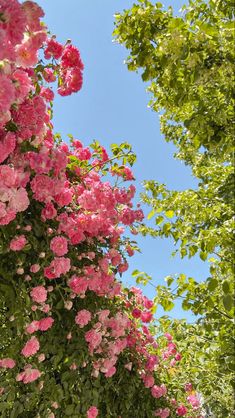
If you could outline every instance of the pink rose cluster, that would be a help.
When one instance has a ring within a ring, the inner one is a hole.
[[[127,340],[126,335],[128,334],[131,324],[129,319],[124,313],[118,312],[114,317],[110,317],[110,310],[102,310],[97,313],[98,322],[94,323],[91,329],[85,332],[85,339],[88,344],[88,348],[91,356],[94,354],[99,353],[100,358],[93,362],[93,374],[96,378],[101,371],[107,378],[113,376],[116,372],[116,368],[115,366],[117,362],[119,354],[127,347]],[[89,311],[80,311],[75,319],[75,322],[82,326],[89,323],[91,319],[91,315]]]
[[[100,296],[108,295],[112,297],[120,293],[120,284],[115,281],[114,275],[112,272],[106,273],[99,268],[89,267],[85,267],[82,276],[78,276],[74,275],[71,278],[68,282],[69,286],[74,293],[81,296],[84,296],[87,290],[93,291]]]
[[[46,331],[51,328],[54,322],[54,319],[51,317],[47,317],[38,321],[36,320],[32,321],[26,328],[26,331],[28,334],[32,334],[37,331]]]
[[[24,371],[20,372],[16,377],[16,381],[21,382],[22,382],[25,384],[27,384],[33,382],[38,379],[41,375],[41,372],[37,369],[34,368],[30,365],[28,364],[24,367]]]
[[[173,368],[175,366],[176,362],[181,360],[181,355],[177,350],[176,344],[172,342],[172,338],[170,334],[165,334],[166,338],[168,341],[168,343],[165,351],[162,352],[162,358],[166,360],[169,359],[171,359],[170,364]]]
[[[84,67],[78,49],[69,43],[64,47],[53,38],[47,40],[46,27],[41,25],[40,19],[44,16],[44,12],[35,2],[27,1],[21,4],[16,0],[1,0],[0,11],[2,15],[0,24],[1,38],[1,44],[0,61],[7,60],[15,64],[19,67],[11,73],[7,71],[8,67],[3,67],[3,72],[0,76],[0,82],[1,86],[0,95],[0,127],[11,119],[10,108],[12,104],[19,104],[23,103],[24,99],[34,87],[28,73],[28,69],[36,65],[38,61],[38,51],[45,43],[45,58],[50,59],[60,59],[59,68],[60,88],[58,88],[59,94],[66,95],[76,92],[82,88],[82,72]],[[50,68],[45,68],[45,79],[50,82],[56,79],[54,72],[57,72],[58,65],[54,65],[55,71]],[[48,94],[44,90],[42,93],[47,101],[54,97],[48,98]],[[27,37],[23,36],[27,31]]]
[[[38,60],[38,50],[46,39],[45,27],[43,28],[40,23],[40,18],[45,15],[42,10],[36,3],[29,1],[21,4],[16,0],[1,0],[0,9],[1,16],[0,27],[0,37],[1,43],[0,60],[4,63],[1,68],[0,81],[1,86],[0,93],[0,128],[11,119],[11,114],[10,109],[13,104],[16,105],[23,103],[24,99],[33,88],[33,84],[25,68],[35,66]],[[28,30],[28,37],[24,39],[24,33]],[[8,62],[14,63],[10,71]],[[16,65],[20,66],[17,69]]]
[[[76,92],[80,90],[82,86],[83,80],[82,72],[84,68],[83,62],[82,62],[79,51],[74,45],[68,44],[64,49],[61,58],[60,72],[60,76],[62,81],[62,85],[58,88],[58,92],[61,96],[65,96],[69,95],[74,92]]]
[[[82,73],[84,66],[78,49],[74,46],[69,43],[64,47],[63,45],[56,41],[55,37],[49,38],[46,43],[46,47],[44,53],[45,58],[48,59],[55,58],[53,59],[60,60],[59,65],[59,85],[58,92],[61,96],[65,96],[70,95],[75,92],[77,92],[81,89],[83,81]],[[44,72],[44,77],[46,81],[50,82],[54,81],[53,73],[49,71]]]
[[[45,267],[44,272],[44,276],[49,279],[53,279],[58,278],[62,275],[63,275],[69,272],[71,266],[71,262],[69,258],[61,257],[55,257],[52,261],[48,267]]]
[[[17,213],[25,211],[29,205],[29,200],[27,192],[25,188],[28,182],[29,176],[20,169],[16,169],[7,165],[0,165],[0,225],[6,225],[12,221],[16,217]],[[0,135],[0,149],[1,147],[1,133]]]
[[[153,314],[151,311],[154,305],[153,301],[149,299],[145,296],[143,295],[141,290],[133,287],[130,290],[132,291],[133,295],[129,302],[133,307],[132,314],[133,318],[140,319],[142,322],[147,323],[151,322],[153,318]]]
[[[34,96],[33,98],[29,98],[25,99],[23,103],[16,107],[18,108],[12,110],[12,117],[14,122],[17,126],[18,142],[22,143],[21,142],[30,138],[37,136],[37,140],[32,141],[33,144],[37,145],[37,142],[42,142],[45,128],[48,118],[47,110],[45,102],[43,98],[38,96]]]
[[[30,175],[26,161],[20,158],[18,145],[27,140],[36,146],[44,141],[47,146],[52,147],[52,135],[50,117],[48,113],[47,102],[53,100],[53,93],[50,89],[42,87],[40,96],[35,91],[35,84],[38,80],[33,68],[38,62],[38,50],[46,44],[46,50],[51,42],[47,43],[46,27],[41,25],[40,18],[44,16],[44,12],[35,2],[27,1],[21,4],[18,0],[1,0],[0,9],[1,16],[0,25],[0,39],[1,45],[0,58],[1,62],[0,87],[0,163],[11,161],[11,166],[3,169],[13,171],[8,173],[8,183],[0,184],[0,225],[6,225],[15,219],[17,213],[26,210],[29,204],[26,188]],[[68,94],[81,88],[81,73],[83,66],[78,49],[70,45],[60,48],[60,53],[56,56],[62,60],[59,65],[55,64],[54,69],[45,67],[44,73],[50,74],[50,81],[55,80],[54,71],[61,78],[66,77],[66,90]],[[59,196],[66,193],[62,190],[65,184],[62,180],[61,185],[57,184],[58,204],[67,204],[66,199],[63,195],[60,202]],[[16,184],[9,184],[10,179],[14,179]],[[16,172],[16,166],[20,169],[22,173]],[[40,166],[37,173],[40,174]]]

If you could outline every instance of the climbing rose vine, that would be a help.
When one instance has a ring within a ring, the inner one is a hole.
[[[0,210],[0,315],[2,331],[0,361],[0,415],[6,417],[123,417],[159,417],[163,418],[181,416],[200,417],[200,402],[189,382],[183,390],[174,388],[171,383],[171,374],[176,372],[181,357],[170,334],[154,337],[153,304],[138,288],[124,289],[117,277],[128,269],[127,257],[133,255],[136,248],[135,242],[123,235],[127,228],[135,235],[135,227],[144,219],[142,210],[133,206],[135,187],[127,182],[134,179],[128,163],[132,164],[135,158],[128,144],[114,145],[110,156],[97,141],[87,148],[78,140],[70,137],[70,146],[53,133],[52,115],[55,89],[62,97],[81,90],[84,66],[78,49],[69,42],[62,46],[54,36],[48,36],[47,29],[40,20],[44,15],[43,11],[36,3],[29,1],[20,3],[16,0],[0,0]]]

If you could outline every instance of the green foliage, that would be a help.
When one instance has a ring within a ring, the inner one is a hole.
[[[160,3],[154,4],[147,0],[141,0],[130,9],[116,16],[116,28],[114,34],[118,42],[126,46],[129,51],[127,62],[128,70],[141,71],[143,81],[150,83],[148,89],[152,96],[150,104],[153,110],[160,112],[161,130],[166,140],[173,142],[177,149],[175,156],[189,166],[197,183],[196,188],[180,191],[167,189],[167,186],[156,181],[146,181],[144,185],[146,191],[141,198],[151,209],[147,219],[154,219],[156,226],[142,225],[140,229],[143,235],[150,234],[157,237],[169,237],[173,239],[175,247],[174,254],[178,253],[182,258],[198,256],[210,265],[210,276],[202,282],[184,275],[166,278],[166,286],[157,285],[155,302],[160,305],[167,311],[173,309],[175,299],[181,299],[183,309],[190,310],[201,318],[193,325],[175,321],[172,325],[186,354],[184,358],[186,371],[194,373],[197,387],[202,394],[206,405],[218,417],[233,417],[232,385],[234,338],[233,328],[234,306],[233,257],[234,250],[232,233],[234,228],[234,171],[233,164],[234,142],[234,16],[233,2],[229,0],[218,1],[190,0],[189,5],[184,7],[181,16],[174,16],[171,8],[164,12]]]
[[[221,352],[218,349],[218,335],[216,330],[211,329],[212,322],[207,320],[202,319],[194,324],[189,324],[183,320],[171,320],[165,316],[160,319],[160,330],[162,331],[171,329],[174,336],[183,354],[181,361],[182,371],[181,375],[176,374],[176,379],[184,379],[186,382],[191,372],[192,379],[187,381],[193,381],[198,390],[203,396],[204,409],[208,417],[231,418],[234,416],[233,405],[234,401],[231,389],[233,382],[234,359],[231,344],[228,337],[230,332],[233,333],[233,323],[227,330],[225,321],[221,321],[222,328],[220,334],[220,338],[224,341],[220,345]],[[172,383],[176,386],[177,382],[172,379]],[[226,366],[226,372],[223,366]]]
[[[167,140],[173,140],[183,153],[182,158],[190,162],[194,159],[201,146],[205,147],[209,155],[216,155],[220,158],[226,158],[220,151],[230,155],[233,132],[233,127],[231,123],[233,119],[233,70],[234,52],[233,48],[234,28],[231,16],[233,9],[231,1],[211,1],[207,4],[203,1],[191,1],[183,17],[173,17],[171,9],[163,12],[161,3],[154,5],[147,0],[143,0],[121,15],[116,15],[117,28],[114,33],[118,42],[123,44],[131,51],[126,63],[129,69],[135,71],[142,69],[142,80],[152,82],[149,88],[153,97],[151,103],[154,110],[165,110],[161,119],[163,131]]]
[[[152,276],[150,276],[144,272],[141,272],[137,269],[132,272],[132,277],[135,278],[137,284],[141,284],[145,286],[147,285],[152,278],[150,277]]]

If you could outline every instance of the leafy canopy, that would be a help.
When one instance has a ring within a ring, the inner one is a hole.
[[[234,196],[234,170],[233,166],[234,140],[234,17],[233,1],[228,0],[218,1],[190,0],[188,6],[183,7],[181,16],[174,16],[172,8],[163,11],[161,3],[154,4],[146,0],[141,0],[130,9],[116,15],[115,39],[130,51],[126,63],[130,71],[141,71],[142,80],[149,83],[148,91],[152,94],[150,104],[153,110],[160,113],[161,130],[166,140],[173,142],[177,150],[175,156],[189,166],[197,183],[196,187],[182,191],[170,190],[165,185],[153,180],[144,182],[146,191],[142,196],[142,200],[152,208],[148,217],[154,219],[155,227],[145,224],[140,229],[143,235],[149,234],[153,236],[173,238],[175,246],[174,254],[179,253],[181,257],[192,257],[199,255],[202,260],[210,264],[210,276],[200,282],[195,278],[188,278],[182,274],[176,277],[167,277],[165,286],[160,285],[156,287],[157,295],[155,301],[168,311],[174,306],[174,300],[180,298],[183,309],[190,310],[201,317],[194,326],[181,323],[175,325],[176,335],[180,336],[182,347],[188,347],[188,357],[185,364],[187,370],[195,371],[195,378],[206,405],[213,411],[216,417],[233,416],[232,383],[234,337],[233,330],[234,304],[233,260]],[[224,393],[218,394],[218,382]]]

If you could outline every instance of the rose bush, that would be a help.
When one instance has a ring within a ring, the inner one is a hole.
[[[61,45],[54,36],[48,38],[47,29],[39,20],[45,13],[35,2],[27,1],[21,4],[16,0],[0,0],[0,37],[1,41],[0,86],[0,223],[0,314],[2,334],[0,360],[0,414],[4,417],[123,417],[160,417],[177,416],[200,417],[200,404],[192,390],[191,395],[173,384],[171,375],[176,373],[180,356],[170,334],[154,337],[154,326],[147,328],[146,323],[153,322],[154,305],[138,288],[125,289],[116,276],[128,268],[127,257],[134,255],[136,243],[123,235],[127,227],[135,234],[137,224],[143,220],[143,210],[134,208],[132,202],[135,192],[134,185],[118,186],[118,181],[133,181],[132,171],[126,164],[133,164],[135,157],[127,143],[112,146],[113,155],[109,156],[104,148],[97,142],[88,147],[72,137],[70,146],[53,134],[52,111],[55,88],[49,85],[57,81],[57,91],[62,97],[81,90],[83,65],[78,49],[69,43]]]

